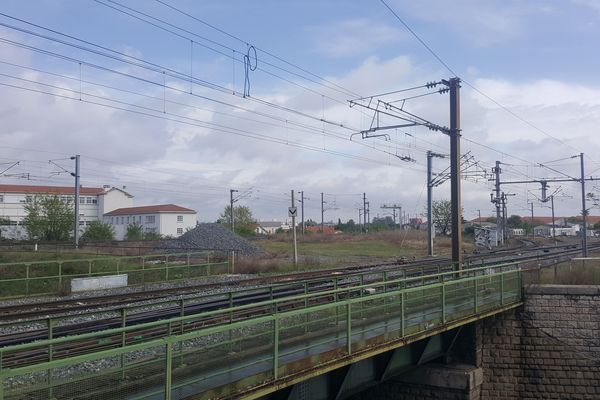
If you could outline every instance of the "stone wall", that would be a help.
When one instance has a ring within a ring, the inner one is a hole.
[[[541,399],[600,399],[600,286],[535,285],[526,289],[524,306],[520,309],[505,313],[477,323],[477,339],[480,343],[482,354],[480,365],[483,369],[482,400]]]
[[[525,289],[524,306],[463,327],[460,336],[451,353],[446,359],[451,365],[425,365],[385,382],[358,395],[355,400],[387,399],[391,400],[420,399],[467,400],[544,400],[548,399],[589,400],[600,400],[600,286],[540,285],[533,285]],[[456,369],[456,365],[462,365],[469,372],[465,374]]]

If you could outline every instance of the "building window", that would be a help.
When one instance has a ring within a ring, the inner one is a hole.
[[[2,195],[0,195],[0,203],[3,203],[4,201],[4,196]]]
[[[114,217],[111,217],[110,222],[112,224],[114,224]]]
[[[140,225],[142,222],[142,217],[141,214],[138,218],[138,221]]]
[[[128,216],[127,216],[127,223],[128,225],[130,221],[130,217]]]
[[[81,204],[85,204],[85,197],[80,197],[79,202]]]
[[[27,195],[25,201],[27,203],[31,203],[32,201],[32,197],[31,195]]]
[[[182,235],[183,233],[183,228],[177,228],[177,235]]]
[[[86,200],[86,204],[92,204],[92,199],[91,197],[87,197]]]
[[[177,218],[177,222],[183,222],[183,215],[178,215]]]
[[[92,204],[97,204],[97,198],[93,197],[95,198],[92,198]]]
[[[79,226],[85,226],[85,221],[79,221]]]
[[[155,216],[153,215],[149,216],[146,216],[146,218],[145,223],[148,224],[154,224],[155,222]]]

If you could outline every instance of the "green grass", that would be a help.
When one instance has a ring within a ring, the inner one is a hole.
[[[367,240],[363,241],[335,242],[298,243],[298,252],[303,255],[310,256],[322,256],[338,258],[366,257],[383,258],[388,258],[402,256],[423,255],[424,250],[407,247],[401,247],[397,244],[382,240]],[[262,249],[272,254],[291,256],[293,249],[291,243],[285,242],[266,241],[259,244]]]
[[[552,284],[575,285],[600,285],[600,260],[588,260],[584,262],[580,260],[571,260],[573,261],[562,263],[557,265],[536,270],[525,274],[525,283],[532,284]]]

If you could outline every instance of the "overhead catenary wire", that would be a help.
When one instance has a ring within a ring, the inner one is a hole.
[[[582,152],[581,150],[559,138],[553,135],[511,110],[510,109],[463,78],[460,79],[464,83],[476,92],[487,99],[518,120],[542,134],[578,152]],[[458,78],[458,75],[434,50],[409,26],[394,10],[385,0],[379,0],[394,16],[415,38],[420,43],[424,46],[431,55],[454,76]]]
[[[162,110],[113,99],[85,92],[85,96],[96,99],[108,101],[123,105],[140,109],[144,111],[149,111],[195,122],[197,126],[207,127],[217,131],[232,133],[263,140],[271,141],[275,143],[283,144],[283,140],[276,137],[250,132],[249,131],[204,121],[171,112],[167,112],[164,108]],[[74,94],[79,94],[79,101],[97,104],[81,97],[82,92],[66,87],[48,84],[12,75],[0,73],[0,75],[14,79],[73,93]],[[316,150],[331,154],[335,154],[365,161],[369,160],[373,162],[380,162],[382,161],[351,155],[333,150],[323,149],[316,146],[311,146],[296,142],[292,142],[286,139],[284,144],[288,145],[302,148]],[[377,149],[375,146],[367,144],[360,144],[362,145],[388,154],[386,150]],[[346,141],[346,138],[334,135],[337,138]],[[323,131],[318,132],[311,132],[319,136]],[[67,96],[66,98],[73,100],[77,98]],[[133,111],[126,108],[125,111]],[[48,92],[44,94],[54,94]],[[16,85],[8,85],[13,87]]]

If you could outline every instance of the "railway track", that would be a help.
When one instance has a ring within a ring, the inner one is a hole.
[[[132,312],[125,322],[121,316],[115,314],[116,308],[114,304],[103,312],[113,311],[113,315],[91,321],[68,324],[54,327],[38,328],[0,336],[0,347],[26,343],[44,339],[62,337],[142,324],[182,316],[198,314],[220,309],[248,305],[267,300],[279,299],[302,294],[317,294],[322,291],[381,282],[390,279],[409,278],[443,272],[453,271],[450,264],[440,270],[437,266],[422,266],[411,263],[404,265],[393,264],[397,271],[393,275],[390,265],[369,266],[376,268],[366,271],[362,270],[362,275],[358,278],[359,270],[353,269],[352,273],[343,274],[337,269],[334,275],[322,276],[323,271],[315,272],[319,276],[309,280],[299,281],[296,274],[280,276],[281,280],[273,287],[246,290],[239,290],[235,296],[230,296],[229,292],[199,297],[189,302],[185,307],[175,301],[166,301],[160,309]],[[561,248],[538,248],[534,250],[542,254],[531,255],[531,251],[512,257],[522,262],[569,257],[578,251],[577,246],[568,245]],[[197,328],[196,324],[178,327],[180,334]],[[149,331],[145,336],[153,337],[154,333]],[[264,278],[251,281],[264,283]],[[91,310],[86,314],[91,315],[98,311]],[[89,304],[77,306],[90,308]],[[432,260],[420,260],[426,262],[430,264]],[[169,334],[170,332],[159,332],[159,334]],[[124,301],[132,302],[130,298]],[[46,314],[44,319],[39,321],[46,321]]]
[[[148,300],[165,298],[171,296],[179,296],[205,292],[215,289],[226,288],[232,290],[243,288],[289,282],[298,282],[333,277],[341,275],[349,276],[371,271],[376,272],[401,266],[407,268],[427,266],[434,264],[449,263],[451,259],[444,257],[436,257],[411,261],[401,260],[394,262],[364,265],[278,275],[212,284],[204,284],[176,287],[177,288],[156,289],[124,294],[104,295],[84,298],[60,300],[53,300],[46,302],[33,303],[0,307],[0,323],[16,318],[20,319],[40,317],[47,317],[92,309],[114,309],[139,302],[147,302]],[[475,263],[508,255],[515,256],[515,252],[519,253],[517,257],[524,256],[523,252],[528,253],[554,252],[579,247],[571,244],[554,247],[549,246],[531,247],[526,243],[522,246],[513,248],[496,250],[478,254],[468,255],[465,259],[465,263]]]
[[[374,280],[368,283],[361,280],[342,286],[332,287],[324,284],[319,290],[305,295],[289,290],[285,295],[272,301],[267,298],[236,307],[230,311],[218,312],[219,308],[206,303],[202,304],[203,311],[196,316],[140,323],[124,329],[111,329],[103,330],[96,327],[92,332],[74,336],[60,338],[51,345],[30,340],[26,348],[12,348],[4,346],[0,350],[1,368],[13,368],[90,353],[117,348],[126,345],[132,345],[175,334],[182,334],[202,328],[215,327],[220,325],[233,323],[250,318],[260,317],[295,309],[315,306],[356,297],[365,297],[403,288],[419,287],[457,278],[455,270],[451,269],[441,275],[436,272],[430,276],[423,272],[417,276],[402,278],[388,281]],[[492,268],[501,270],[514,268],[514,264],[502,264]],[[477,274],[487,274],[487,267],[477,269]],[[19,334],[22,341],[24,335]]]

